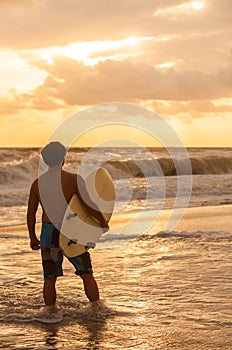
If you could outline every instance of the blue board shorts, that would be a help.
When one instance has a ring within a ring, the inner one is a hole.
[[[49,280],[59,276],[63,276],[62,264],[63,262],[63,254],[61,249],[59,246],[59,237],[60,231],[51,223],[42,223],[40,239],[42,262],[44,277],[45,280]],[[89,252],[86,252],[76,257],[68,258],[68,259],[74,266],[76,275],[87,274],[92,274],[93,272],[90,256]]]

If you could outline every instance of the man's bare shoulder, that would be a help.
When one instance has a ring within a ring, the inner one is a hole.
[[[39,192],[38,187],[38,178],[37,178],[32,182],[30,190],[31,196],[33,193],[36,194],[37,197]]]
[[[31,185],[31,189],[34,190],[38,188],[38,178],[37,178],[34,180],[33,181]]]

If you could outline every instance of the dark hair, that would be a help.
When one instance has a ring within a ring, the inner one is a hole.
[[[46,165],[53,167],[57,165],[62,163],[64,158],[66,154],[66,149],[64,145],[57,141],[55,142],[51,142],[44,147],[41,152],[42,157]]]

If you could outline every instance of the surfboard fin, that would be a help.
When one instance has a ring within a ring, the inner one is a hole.
[[[65,218],[68,220],[77,216],[77,213],[72,213],[71,215],[71,213]]]
[[[91,248],[95,248],[96,245],[95,242],[87,242],[86,246]]]
[[[70,239],[68,243],[68,246],[72,244],[77,244],[78,240],[76,239]]]

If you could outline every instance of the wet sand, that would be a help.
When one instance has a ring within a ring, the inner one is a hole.
[[[187,210],[185,216],[174,232],[157,234],[165,225],[165,219],[170,213],[164,212],[156,225],[149,230],[149,234],[129,242],[116,248],[101,249],[97,248],[91,251],[92,261],[102,298],[109,309],[105,315],[99,314],[99,318],[93,318],[85,309],[87,304],[80,279],[73,274],[72,266],[65,260],[64,267],[65,276],[57,281],[58,301],[64,309],[64,320],[58,325],[44,325],[28,321],[33,313],[42,305],[42,273],[39,253],[30,251],[26,231],[23,226],[0,229],[1,243],[1,263],[0,348],[5,349],[136,349],[230,350],[232,342],[232,318],[231,313],[232,303],[231,299],[232,293],[231,261],[232,255],[232,232],[231,205],[226,206],[193,208]],[[125,215],[121,220],[130,220]],[[115,223],[121,218],[114,217]]]

